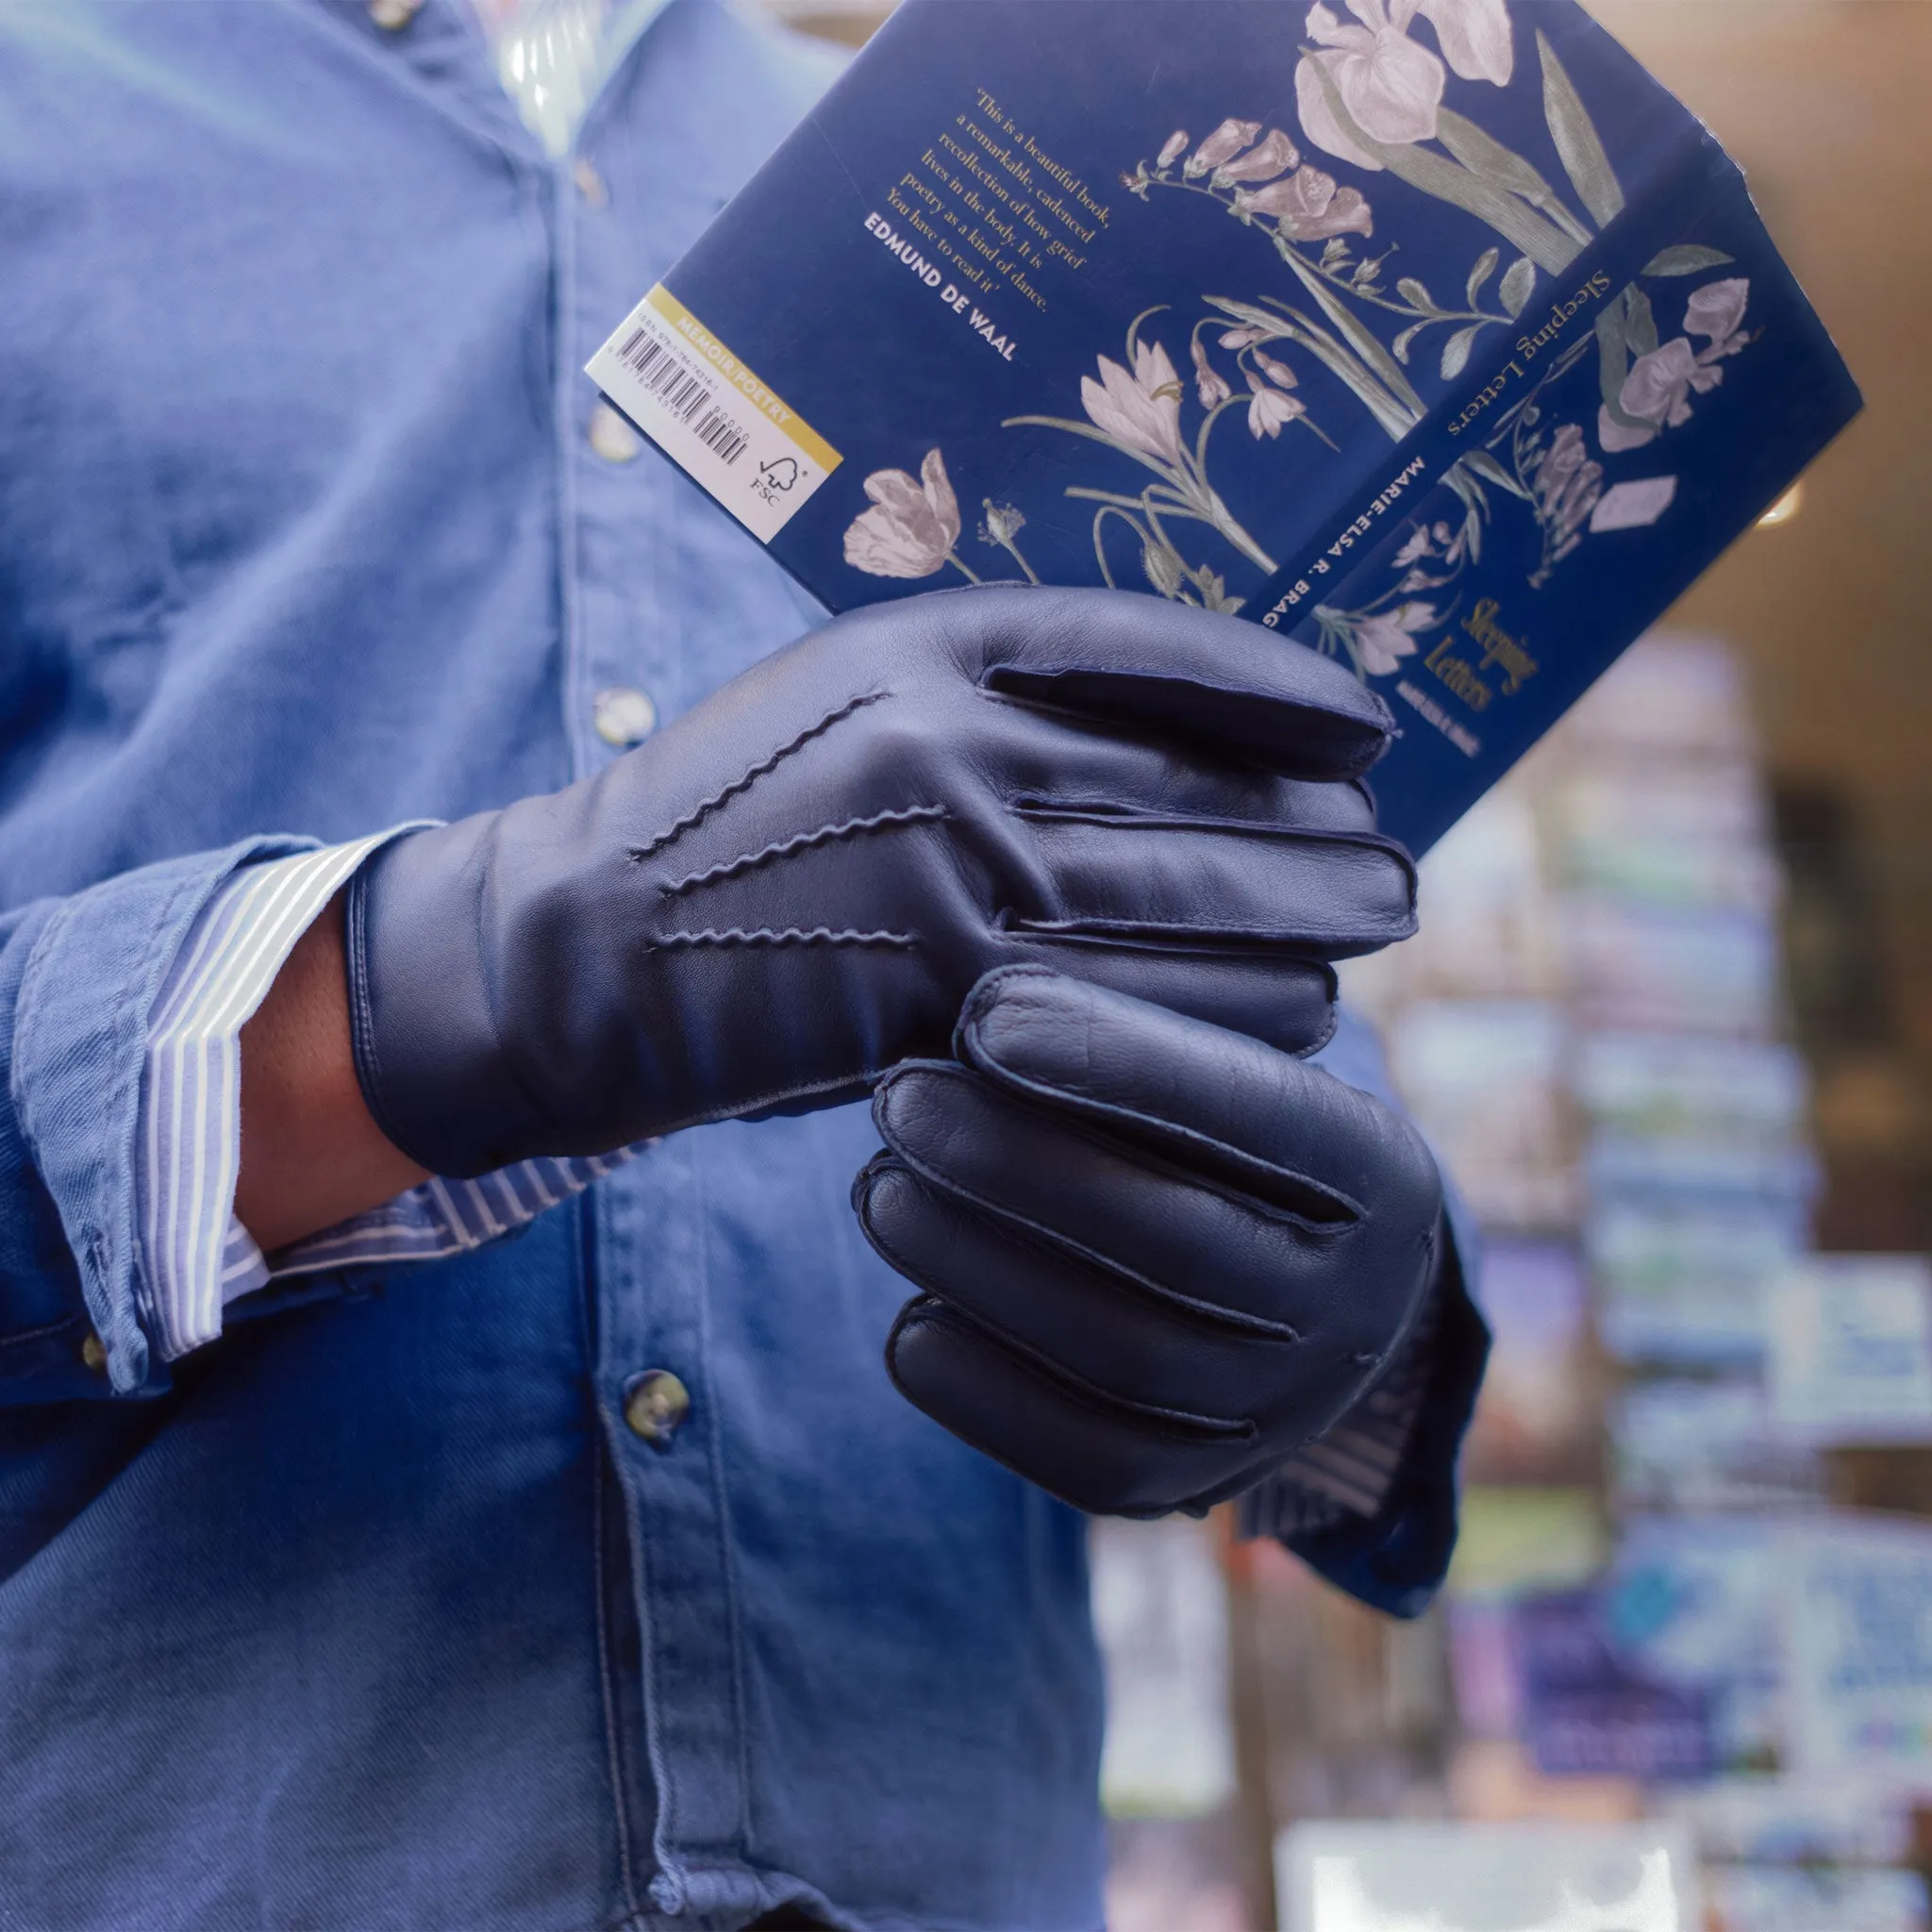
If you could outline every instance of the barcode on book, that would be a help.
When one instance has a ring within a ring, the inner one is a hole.
[[[769,541],[840,462],[840,457],[659,285],[593,358],[587,370],[606,394],[759,540]]]

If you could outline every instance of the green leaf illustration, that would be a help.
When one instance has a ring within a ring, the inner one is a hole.
[[[1421,398],[1399,366],[1378,340],[1298,256],[1292,256],[1288,262],[1333,327],[1373,375],[1399,403],[1413,411],[1412,422],[1419,422],[1426,413]]]
[[[1481,256],[1472,269],[1465,289],[1466,298],[1472,308],[1477,303],[1481,291],[1500,263],[1500,251],[1492,245]]]
[[[1536,268],[1533,261],[1526,256],[1517,258],[1504,276],[1499,292],[1505,311],[1513,319],[1519,316],[1526,305],[1534,287]]]
[[[1658,346],[1658,337],[1651,304],[1643,291],[1633,283],[1624,290],[1624,335],[1632,355],[1640,357],[1655,352]]]
[[[1392,351],[1398,361],[1407,365],[1409,358],[1409,350],[1415,337],[1426,326],[1425,323],[1418,322],[1401,331],[1391,343]]]
[[[1554,142],[1574,188],[1600,229],[1607,225],[1624,208],[1624,198],[1608,158],[1587,109],[1544,34],[1539,29],[1537,39],[1542,68],[1545,118]]]
[[[1412,307],[1426,315],[1435,315],[1441,312],[1425,286],[1417,277],[1404,276],[1397,281],[1397,291]]]
[[[1643,275],[1665,276],[1683,276],[1707,269],[1732,264],[1734,258],[1717,250],[1697,244],[1687,243],[1665,248],[1640,271]]]
[[[1458,463],[1480,478],[1519,497],[1524,496],[1524,491],[1515,477],[1486,451],[1475,449],[1466,452]]]
[[[1438,134],[1444,147],[1468,169],[1507,192],[1518,195],[1547,214],[1563,230],[1580,242],[1590,241],[1591,235],[1563,204],[1548,182],[1525,158],[1497,142],[1478,125],[1449,109],[1441,109],[1438,118]]]
[[[1441,375],[1444,380],[1452,379],[1462,373],[1481,325],[1476,323],[1458,330],[1445,342],[1441,360]]]
[[[1604,408],[1612,421],[1625,427],[1646,426],[1622,409],[1621,393],[1629,371],[1630,351],[1626,334],[1624,304],[1620,300],[1607,306],[1598,316],[1595,331],[1599,347],[1600,392]]]

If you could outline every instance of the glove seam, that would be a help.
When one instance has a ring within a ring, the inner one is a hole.
[[[948,1198],[962,1204],[997,1228],[1018,1229],[1058,1256],[1072,1256],[1107,1277],[1136,1288],[1159,1306],[1197,1315],[1211,1324],[1294,1345],[1303,1345],[1308,1338],[1293,1325],[1190,1297],[1026,1216],[1008,1211],[988,1198],[938,1173],[923,1161],[893,1143],[890,1152],[918,1179]],[[1351,1231],[1344,1225],[1295,1222],[1297,1231],[1323,1235]],[[1198,1185],[1244,1208],[1267,1206],[1245,1200],[1235,1202],[1228,1192],[1183,1174],[1183,1185]],[[1079,1122],[1055,1122],[1092,1141]]]
[[[927,804],[900,808],[888,808],[868,816],[823,825],[813,830],[798,833],[658,886],[660,895],[670,897],[708,884],[727,881],[756,868],[800,852],[867,832],[951,817],[950,808],[941,804]]]
[[[741,795],[791,756],[861,708],[889,697],[891,693],[882,689],[859,694],[828,711],[791,739],[700,802],[642,845],[630,848],[630,858],[639,863],[664,849],[734,798]]]
[[[1111,1420],[1149,1426],[1194,1446],[1214,1447],[1256,1441],[1260,1433],[1252,1418],[1230,1421],[1144,1404],[1112,1394],[1081,1377],[1004,1329],[938,1294],[926,1293],[904,1305],[888,1338],[888,1367],[898,1384],[891,1352],[907,1328],[936,1310],[969,1332],[971,1338],[1001,1349],[1013,1356],[1072,1399]]]

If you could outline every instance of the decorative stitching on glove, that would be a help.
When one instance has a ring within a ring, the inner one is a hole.
[[[898,809],[886,809],[870,816],[826,825],[771,843],[758,851],[742,854],[675,880],[660,883],[658,891],[667,897],[710,883],[718,882],[793,853],[874,830],[948,817],[948,808],[936,804]]]
[[[640,862],[667,846],[733,797],[739,795],[815,738],[858,710],[891,694],[885,691],[874,691],[856,697],[829,712],[763,759],[748,767],[739,777],[720,789],[643,845],[631,848],[630,857]]]
[[[879,946],[909,948],[918,944],[917,935],[883,931],[832,930],[823,926],[808,930],[797,928],[683,931],[660,935],[647,943],[647,951],[675,947],[814,944]]]

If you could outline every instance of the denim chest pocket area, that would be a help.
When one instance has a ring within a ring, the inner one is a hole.
[[[124,737],[138,719],[157,681],[168,618],[180,606],[180,583],[162,519],[163,485],[156,468],[124,431],[108,398],[83,412],[42,399],[42,408],[8,424],[0,440],[0,799],[11,791],[16,763],[38,739],[68,721],[91,732]]]
[[[686,660],[691,671],[691,701],[826,621],[827,614],[726,511],[680,474],[674,498],[675,596],[673,605],[687,639]]]

